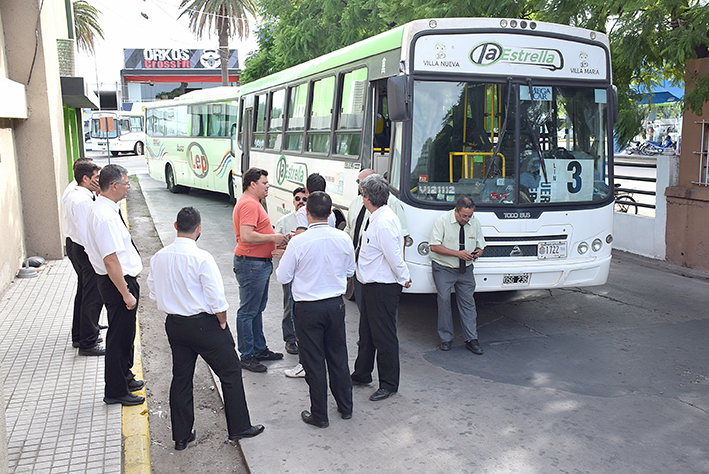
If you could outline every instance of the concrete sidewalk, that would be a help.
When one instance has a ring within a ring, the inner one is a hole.
[[[81,357],[71,343],[71,332],[73,301],[76,289],[76,276],[69,259],[49,261],[39,269],[37,278],[14,280],[0,301],[0,345],[1,375],[5,396],[9,473],[63,473],[72,472],[107,473],[138,472],[134,468],[136,458],[142,463],[140,435],[125,438],[125,447],[138,453],[126,453],[126,470],[123,465],[123,437],[127,429],[135,425],[131,415],[119,405],[107,405],[103,402],[104,380],[104,357]],[[139,413],[142,407],[127,407]],[[105,309],[100,322],[106,324]]]

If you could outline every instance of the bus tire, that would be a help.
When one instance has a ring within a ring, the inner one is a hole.
[[[117,151],[111,151],[111,155],[114,156],[118,156],[119,154],[119,152]]]
[[[166,168],[165,176],[167,188],[170,192],[175,194],[182,193],[186,192],[188,188],[184,186],[178,185],[176,183],[172,166],[168,164]]]
[[[144,154],[144,146],[142,142],[138,141],[135,145],[134,150],[135,155],[139,156]]]

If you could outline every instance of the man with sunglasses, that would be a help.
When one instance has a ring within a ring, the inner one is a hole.
[[[451,349],[454,332],[452,317],[451,298],[452,289],[455,288],[457,305],[459,310],[464,339],[466,348],[475,354],[482,354],[483,350],[479,344],[476,323],[477,315],[474,294],[476,285],[473,270],[473,262],[482,254],[486,244],[479,220],[473,216],[475,207],[472,198],[463,196],[459,198],[454,209],[441,215],[436,220],[429,238],[432,264],[432,273],[438,296],[438,331],[441,342],[439,348],[445,352]]]
[[[298,354],[298,348],[296,340],[294,324],[292,316],[292,310],[290,284],[282,284],[283,294],[283,310],[282,329],[286,352],[290,354]],[[307,199],[304,187],[299,187],[293,190],[293,202],[294,210],[280,218],[275,225],[275,232],[286,236],[289,238],[293,236],[297,227],[296,216],[296,212],[301,208],[305,206]],[[304,375],[304,371],[300,370]]]
[[[97,285],[108,315],[109,326],[106,338],[105,361],[105,391],[104,402],[108,404],[139,405],[145,402],[144,396],[137,396],[131,393],[144,387],[143,380],[136,380],[132,371],[136,325],[136,315],[140,289],[137,279],[143,268],[141,257],[134,245],[126,225],[119,214],[119,202],[126,198],[128,189],[131,185],[125,168],[119,165],[110,164],[103,168],[99,176],[100,195],[92,205],[87,215],[87,233],[86,250],[91,264],[98,275]]]

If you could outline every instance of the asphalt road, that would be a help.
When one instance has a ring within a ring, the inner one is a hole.
[[[249,467],[253,473],[370,472],[442,472],[531,473],[565,472],[624,473],[709,472],[709,332],[709,279],[706,274],[682,271],[665,263],[615,252],[608,284],[599,287],[476,294],[480,340],[486,354],[478,357],[463,349],[459,330],[451,352],[437,351],[436,304],[434,295],[404,295],[398,312],[402,370],[400,392],[384,402],[374,403],[367,399],[376,387],[355,387],[353,420],[340,420],[331,402],[330,427],[324,430],[305,425],[299,418],[300,411],[309,408],[306,382],[283,377],[281,370],[296,365],[296,356],[287,355],[283,361],[271,362],[267,374],[243,373],[252,422],[267,425],[263,435],[240,443]],[[231,266],[234,241],[231,219],[232,207],[225,196],[206,192],[172,195],[159,183],[143,174],[138,176],[155,228],[166,245],[174,239],[173,218],[185,204],[199,208],[203,217],[203,234],[198,245],[214,254],[222,273],[229,302],[228,324],[234,329],[239,294]],[[267,341],[273,350],[283,350],[280,331],[281,287],[272,278],[264,325]],[[353,302],[347,302],[348,347],[352,363],[356,354],[358,312]],[[212,472],[208,459],[204,459],[204,472]]]
[[[366,398],[377,387],[355,388],[354,420],[341,421],[331,409],[331,427],[322,431],[299,421],[299,412],[309,407],[305,381],[284,378],[280,370],[296,365],[295,355],[270,364],[267,374],[243,374],[253,422],[266,424],[266,433],[241,445],[251,472],[366,472],[378,470],[397,472],[709,472],[709,348],[704,339],[709,332],[707,309],[709,282],[703,273],[691,278],[677,274],[666,264],[616,252],[608,284],[600,287],[560,289],[547,291],[477,294],[480,339],[486,354],[477,357],[463,349],[460,332],[450,353],[437,350],[436,303],[434,295],[404,295],[398,315],[403,378],[399,394],[377,405]],[[234,240],[231,222],[232,207],[224,195],[196,191],[178,195],[170,194],[163,185],[141,174],[141,186],[157,230],[166,245],[175,237],[172,223],[178,210],[187,204],[199,208],[203,216],[203,235],[198,244],[215,255],[223,276],[230,305],[229,322],[233,329],[239,295],[231,264]],[[283,350],[280,328],[281,288],[272,278],[264,322],[267,341],[273,350]],[[351,362],[356,355],[357,306],[347,302],[348,344]]]

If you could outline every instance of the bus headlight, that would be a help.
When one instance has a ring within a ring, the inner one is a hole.
[[[412,246],[414,242],[411,236],[407,235],[404,239],[404,243],[405,247],[410,247]]]
[[[588,244],[586,242],[582,242],[578,245],[577,249],[578,253],[582,255],[586,254],[589,248]]]
[[[602,241],[599,239],[595,239],[592,243],[592,249],[594,252],[598,252],[601,249],[602,245]]]
[[[613,238],[612,234],[608,234],[605,240],[607,244],[611,244],[613,242]]]
[[[417,250],[420,255],[425,256],[429,255],[430,252],[430,248],[428,242],[422,242],[418,245]]]

